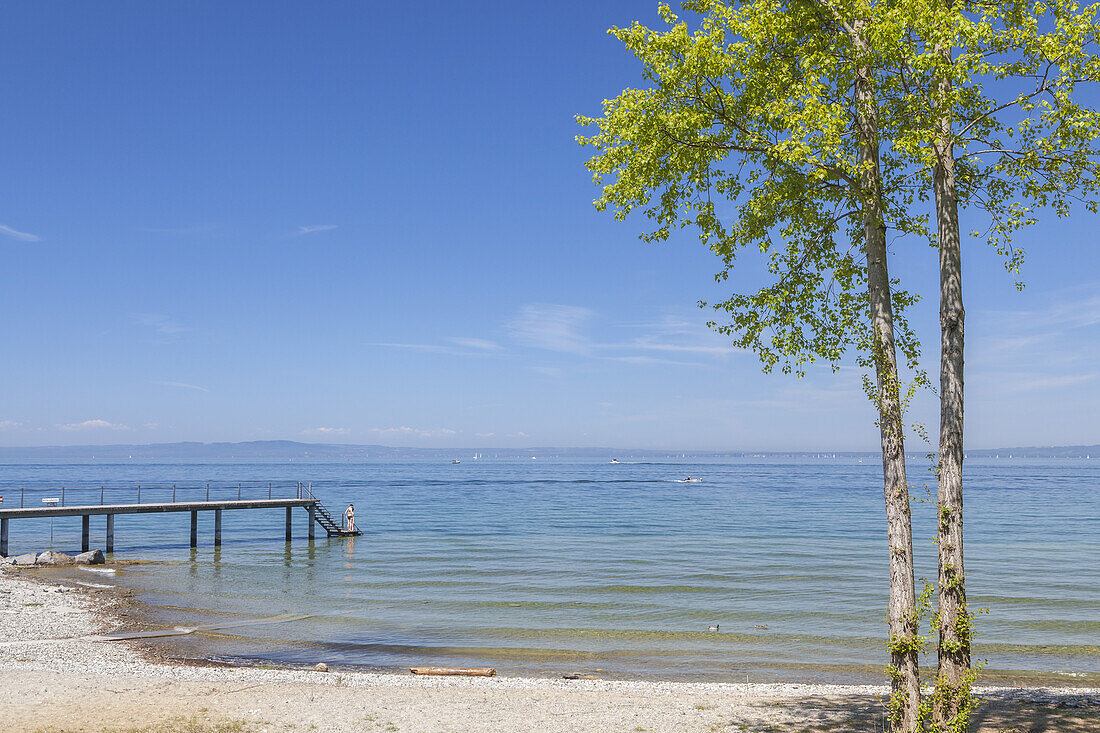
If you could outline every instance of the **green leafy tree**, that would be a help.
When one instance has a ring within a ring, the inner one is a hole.
[[[881,73],[904,81],[884,86],[888,93],[904,93],[881,102],[900,112],[892,146],[914,164],[914,182],[933,198],[936,224],[933,242],[939,252],[941,349],[940,388],[941,413],[938,458],[938,669],[931,721],[933,730],[965,731],[971,705],[971,616],[966,603],[963,540],[963,521],[964,312],[962,290],[960,208],[989,223],[987,231],[973,230],[973,237],[984,238],[1004,256],[1007,269],[1018,276],[1024,253],[1013,242],[1019,229],[1037,222],[1042,209],[1066,217],[1075,201],[1094,213],[1100,167],[1100,114],[1083,100],[1080,87],[1100,80],[1098,5],[1083,7],[1070,0],[977,2],[942,0],[910,0],[893,4],[894,28],[903,28],[896,52],[883,55]]]
[[[638,210],[655,224],[641,236],[646,241],[666,240],[674,230],[691,226],[725,264],[715,278],[727,281],[741,252],[758,249],[767,259],[770,280],[756,292],[735,294],[714,308],[727,314],[731,322],[710,325],[759,355],[765,370],[802,373],[806,365],[819,360],[836,367],[850,355],[875,378],[865,378],[865,389],[877,407],[882,449],[890,575],[889,613],[893,718],[899,729],[916,730],[919,709],[918,640],[909,495],[905,471],[903,406],[924,375],[916,368],[919,350],[904,313],[917,300],[889,277],[886,241],[888,226],[903,233],[926,232],[926,220],[909,214],[915,194],[898,180],[911,173],[904,158],[881,150],[878,61],[873,28],[852,4],[842,10],[823,3],[765,0],[736,4],[701,0],[684,4],[702,18],[693,30],[665,5],[659,7],[667,28],[656,32],[639,24],[610,31],[642,62],[647,88],[629,89],[605,104],[602,118],[578,118],[599,131],[578,140],[599,150],[588,164],[602,190],[596,208],[613,210],[619,220]],[[898,348],[914,371],[914,382],[903,388],[896,356]]]
[[[600,131],[580,141],[600,151],[588,164],[603,192],[596,207],[614,210],[618,219],[640,210],[656,224],[642,239],[666,240],[674,229],[692,226],[725,263],[717,279],[728,279],[739,251],[760,248],[772,279],[755,293],[741,293],[716,306],[731,322],[711,325],[759,355],[765,368],[801,373],[805,364],[819,360],[836,365],[850,352],[877,377],[864,383],[879,412],[891,561],[892,718],[896,729],[917,730],[917,613],[913,602],[912,557],[901,413],[912,388],[923,383],[918,346],[903,313],[917,299],[888,277],[885,231],[926,236],[939,254],[941,336],[938,474],[938,670],[928,723],[933,730],[965,730],[971,705],[971,616],[966,604],[962,525],[963,390],[963,324],[960,209],[987,216],[988,230],[971,232],[994,246],[1017,276],[1024,256],[1013,237],[1044,209],[1065,217],[1074,202],[1096,211],[1100,125],[1096,110],[1081,101],[1080,85],[1099,80],[1097,5],[1082,7],[1068,0],[984,2],[941,0],[787,0],[722,3],[695,0],[683,6],[702,15],[695,31],[661,5],[667,29],[660,33],[639,25],[610,31],[641,59],[648,88],[628,90],[606,103],[601,119],[579,118]],[[895,347],[916,371],[908,390],[900,386]]]

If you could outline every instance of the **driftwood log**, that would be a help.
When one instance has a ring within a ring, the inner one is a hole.
[[[467,676],[490,677],[495,676],[496,672],[495,668],[467,668],[445,667],[410,667],[410,673],[417,675],[452,676]]]

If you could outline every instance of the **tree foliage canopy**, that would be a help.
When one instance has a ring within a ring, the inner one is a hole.
[[[597,132],[577,139],[599,151],[587,164],[602,192],[594,205],[622,219],[638,211],[653,223],[641,236],[646,241],[666,240],[675,229],[693,228],[724,264],[716,279],[726,281],[742,248],[758,248],[768,262],[770,281],[755,292],[737,293],[713,308],[728,313],[731,322],[710,325],[758,354],[766,370],[801,371],[807,363],[821,360],[836,366],[854,346],[860,365],[872,363],[860,211],[866,192],[858,183],[863,172],[851,93],[856,62],[872,66],[881,145],[881,206],[893,239],[909,236],[936,244],[927,204],[936,146],[954,147],[961,207],[982,212],[990,226],[982,235],[1004,256],[1007,268],[1018,274],[1023,254],[1012,239],[1019,228],[1036,222],[1036,208],[1047,207],[1064,216],[1075,198],[1096,210],[1098,114],[1075,95],[1079,84],[1100,80],[1095,5],[1082,8],[1069,0],[986,2],[831,0],[690,0],[682,5],[695,21],[690,25],[663,3],[658,10],[666,27],[657,31],[639,24],[609,30],[640,60],[645,87],[628,89],[605,103],[601,118],[577,117]],[[916,369],[920,346],[904,314],[918,299],[895,279],[891,289],[898,343],[910,366]],[[938,94],[933,79],[946,71],[953,83],[948,94]],[[863,45],[854,44],[853,19],[859,19]],[[937,124],[946,110],[953,123],[946,132]]]

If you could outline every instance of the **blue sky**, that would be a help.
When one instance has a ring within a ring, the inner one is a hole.
[[[0,30],[4,189],[0,202],[3,362],[0,445],[283,439],[430,446],[602,445],[696,449],[875,449],[878,436],[855,369],[812,369],[805,379],[762,374],[755,359],[707,330],[697,300],[723,295],[712,279],[718,261],[688,234],[658,246],[637,241],[642,222],[617,223],[596,211],[573,115],[598,113],[600,101],[640,81],[633,61],[604,30],[636,19],[656,24],[655,3],[230,3],[226,2],[6,3]],[[984,244],[966,243],[968,442],[973,447],[1100,442],[1098,217],[1079,214],[1067,221],[1049,220],[1020,238],[1029,255],[1022,295]],[[922,243],[896,242],[894,270],[931,298],[915,312],[929,370],[936,369],[935,253]],[[935,430],[935,397],[924,395],[913,416]]]

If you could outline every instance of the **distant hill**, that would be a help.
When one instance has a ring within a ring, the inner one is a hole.
[[[0,447],[0,461],[55,460],[164,460],[168,461],[213,460],[282,461],[294,459],[305,460],[342,460],[351,458],[435,456],[439,451],[430,449],[398,448],[376,445],[315,444],[284,440],[239,442],[184,442],[135,445],[59,446],[31,447]]]
[[[239,461],[254,462],[315,461],[320,462],[391,458],[437,457],[463,459],[477,452],[487,457],[514,458],[586,457],[590,458],[759,457],[864,457],[878,455],[871,451],[702,451],[560,447],[535,447],[511,449],[394,447],[379,445],[329,444],[277,440],[265,441],[200,443],[186,442],[132,445],[0,447],[0,463],[116,461]],[[968,458],[1082,458],[1095,455],[1100,460],[1100,445],[1025,447],[967,450]],[[912,453],[910,459],[921,457],[920,453]]]
[[[398,447],[379,445],[309,443],[286,440],[218,443],[186,442],[134,445],[62,446],[26,447],[0,447],[0,462],[118,460],[202,461],[207,460],[281,461],[292,460],[315,461],[339,461],[378,458],[442,457],[463,459],[477,453],[490,457],[510,458],[515,457],[619,457],[724,456],[742,456],[741,452],[686,451],[560,447],[532,447],[512,449]]]
[[[1093,456],[1100,458],[1100,445],[1079,445],[1077,446],[1038,446],[1003,448],[983,450],[966,450],[967,457],[996,457],[1005,458],[1009,457],[1044,458],[1083,458]]]

